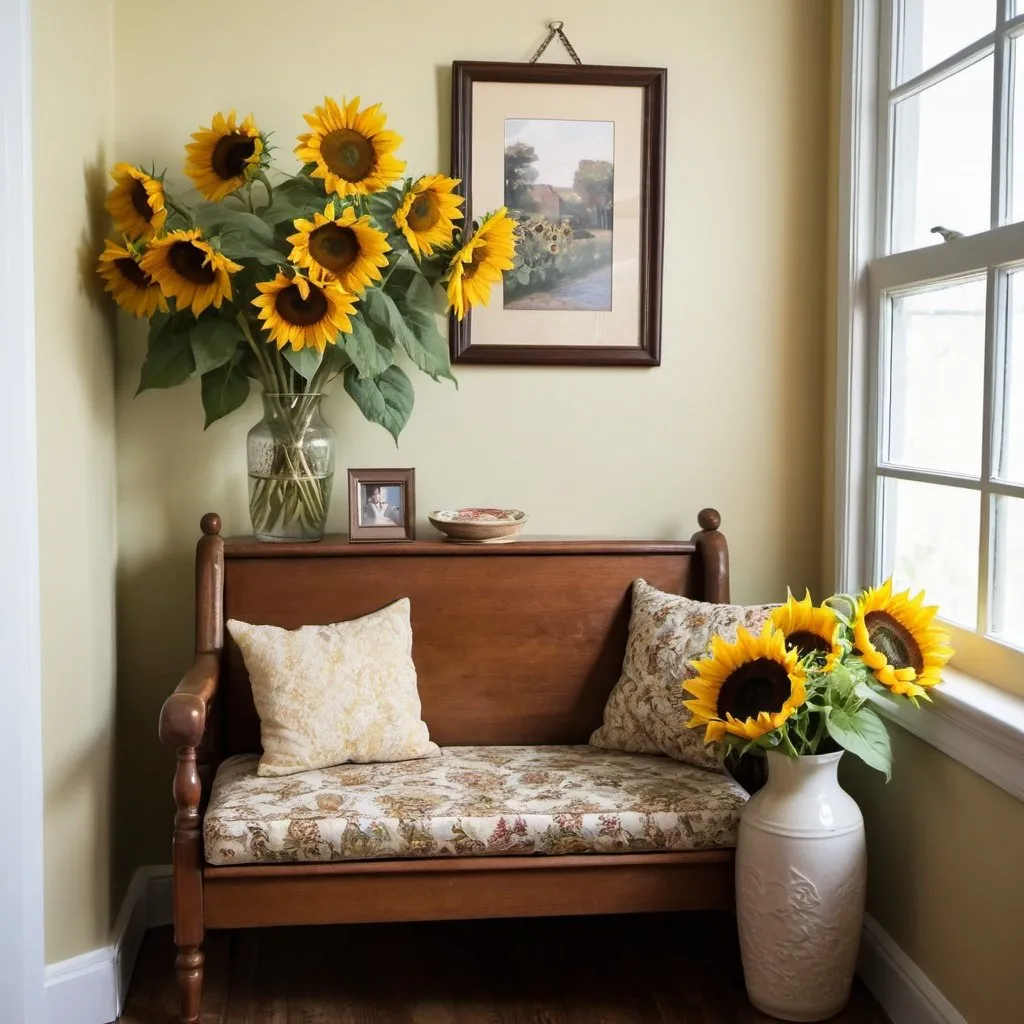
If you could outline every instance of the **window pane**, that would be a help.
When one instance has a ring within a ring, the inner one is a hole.
[[[902,0],[902,22],[899,27],[899,82],[906,81],[962,49],[993,30],[995,26],[996,0]]]
[[[885,460],[893,464],[974,476],[980,476],[983,414],[986,283],[984,278],[891,298],[892,332],[888,363],[888,422],[883,425]]]
[[[980,495],[977,491],[886,478],[882,482],[883,511],[882,524],[882,575],[891,574],[898,589],[926,589],[928,603],[940,605],[942,617],[971,628],[977,625],[978,553],[980,521]]]
[[[892,216],[892,251],[916,248],[942,241],[931,229],[938,226],[969,234],[988,229],[992,225],[990,208],[993,75],[993,59],[991,55],[948,78],[896,104],[893,161]]]
[[[1005,336],[1005,350],[1002,362],[1002,389],[997,391],[996,427],[993,447],[994,473],[998,478],[1019,483],[1024,482],[1024,270],[1008,274],[1007,294],[1009,307]]]
[[[1009,173],[1010,198],[1009,205],[1011,222],[1024,221],[1024,62],[1024,37],[1017,37],[1010,42],[1011,75],[1010,80],[1010,158],[1011,162]],[[1016,13],[1024,13],[1024,0],[1019,0],[1020,8]]]
[[[993,584],[992,631],[997,637],[1024,648],[1024,574],[1019,569],[1024,563],[1024,500],[998,496],[995,501],[994,538],[995,536]]]

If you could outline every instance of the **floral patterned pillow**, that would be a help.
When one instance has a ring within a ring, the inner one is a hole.
[[[745,606],[706,603],[659,591],[640,578],[633,583],[632,612],[622,673],[605,706],[604,724],[591,735],[590,745],[635,753],[664,754],[699,767],[720,768],[724,746],[705,746],[702,731],[685,727],[692,713],[682,703],[691,695],[683,692],[683,682],[696,676],[689,663],[706,655],[715,633],[733,641],[739,625],[759,633],[773,605]]]
[[[409,600],[404,598],[376,612],[351,621],[325,625],[307,625],[294,630],[229,620],[226,626],[241,651],[250,679],[256,709],[260,719],[263,753],[256,775],[272,778],[349,762],[363,763],[392,762],[440,755],[421,716],[416,673],[412,658],[412,635]]]

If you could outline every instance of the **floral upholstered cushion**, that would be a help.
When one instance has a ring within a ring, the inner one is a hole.
[[[281,776],[347,762],[385,762],[439,755],[439,748],[430,741],[427,726],[423,722],[413,659],[409,599],[402,599],[378,611],[355,620],[320,626],[309,625],[293,630],[229,620],[226,626],[240,649],[249,674],[255,706],[260,719],[263,754],[257,773],[262,776]]]
[[[606,853],[734,847],[738,819],[747,794],[727,776],[666,759],[579,746],[447,747],[438,758],[389,764],[346,765],[275,779],[258,777],[256,755],[229,757],[218,769],[204,822],[205,859],[213,865],[481,855]]]
[[[724,748],[704,745],[703,732],[685,727],[692,714],[682,703],[692,695],[683,692],[683,682],[696,676],[689,663],[706,655],[715,633],[734,641],[739,625],[759,633],[773,605],[745,606],[706,603],[659,591],[640,578],[633,583],[631,620],[622,673],[605,706],[603,725],[592,734],[589,742],[596,747],[649,754],[664,754],[700,767],[719,767]]]

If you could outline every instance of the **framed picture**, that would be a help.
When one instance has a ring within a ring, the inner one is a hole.
[[[355,542],[412,541],[415,537],[415,470],[410,469],[352,469],[348,470],[349,488],[349,540]]]
[[[453,64],[453,175],[463,181],[466,223],[505,205],[520,224],[516,269],[504,273],[503,285],[492,290],[490,305],[476,307],[460,322],[452,316],[450,336],[452,362],[501,364],[658,365],[660,361],[666,81],[665,69],[576,65],[457,62]]]

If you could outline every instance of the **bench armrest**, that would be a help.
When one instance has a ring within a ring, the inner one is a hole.
[[[172,748],[197,747],[201,741],[206,727],[207,710],[218,689],[220,673],[220,651],[208,651],[196,655],[192,665],[172,694],[165,701],[161,710],[159,724],[159,735],[162,742]]]

